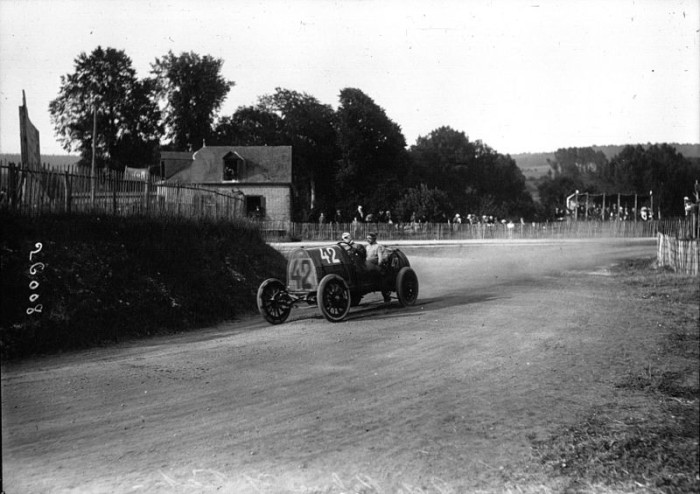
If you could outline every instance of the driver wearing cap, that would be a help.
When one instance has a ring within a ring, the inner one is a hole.
[[[354,246],[354,242],[350,233],[348,232],[344,232],[341,236],[341,241],[345,243],[352,248]]]

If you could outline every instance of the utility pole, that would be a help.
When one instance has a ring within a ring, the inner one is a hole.
[[[91,209],[94,209],[95,205],[95,185],[96,179],[95,175],[96,157],[95,158],[96,150],[96,130],[97,126],[96,117],[96,105],[93,101],[93,120],[92,143],[92,149],[91,172],[91,192],[90,196],[91,204]]]

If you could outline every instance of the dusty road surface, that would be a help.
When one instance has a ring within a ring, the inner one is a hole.
[[[501,492],[508,486],[547,485],[548,480],[531,454],[531,441],[573,421],[596,405],[614,401],[625,391],[615,387],[613,382],[644,354],[653,328],[639,317],[633,291],[609,277],[605,267],[626,258],[650,258],[656,253],[654,240],[622,240],[605,242],[501,244],[473,244],[436,248],[405,248],[421,282],[419,303],[413,308],[382,307],[377,296],[368,297],[343,323],[328,324],[314,308],[295,310],[288,323],[272,327],[255,318],[191,333],[5,365],[2,370],[2,461],[4,490],[9,494],[56,492],[266,492]]]

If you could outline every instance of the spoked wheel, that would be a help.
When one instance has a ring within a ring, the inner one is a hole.
[[[419,286],[417,275],[413,269],[409,267],[403,267],[397,275],[396,282],[396,287],[397,297],[401,306],[403,307],[415,304],[418,296]]]
[[[291,311],[292,305],[287,294],[285,285],[280,280],[274,279],[267,279],[260,285],[257,295],[257,303],[260,314],[271,324],[280,324],[286,321]]]
[[[317,292],[317,299],[319,308],[324,317],[331,322],[341,322],[347,315],[351,305],[351,298],[349,289],[346,282],[340,276],[334,275],[327,275],[320,282]]]

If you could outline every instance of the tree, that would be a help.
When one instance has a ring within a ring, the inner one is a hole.
[[[347,210],[353,210],[357,204],[363,204],[368,212],[388,209],[398,198],[403,185],[401,178],[408,170],[408,157],[405,139],[399,126],[388,118],[385,111],[359,89],[347,88],[340,92],[340,104],[336,114],[338,141],[340,156],[338,171],[335,182],[339,193],[338,205]]]
[[[565,209],[566,203],[566,198],[576,190],[585,190],[583,183],[580,179],[576,179],[569,176],[564,176],[560,175],[554,178],[548,177],[541,182],[538,186],[538,191],[545,218],[554,218],[554,214],[557,208],[561,209]]]
[[[507,216],[531,216],[534,211],[534,204],[530,195],[526,190],[524,177],[512,158],[499,154],[480,141],[471,142],[464,133],[445,126],[434,130],[426,137],[418,137],[416,144],[409,149],[413,165],[412,180],[417,180],[431,187],[436,187],[446,192],[450,202],[457,211],[482,215]]]
[[[675,215],[680,216],[684,214],[682,198],[691,193],[694,180],[692,164],[672,146],[668,144],[655,144],[646,146],[639,145],[633,146],[629,145],[624,147],[599,174],[606,184],[606,191],[612,193],[622,193],[646,195],[652,190],[654,197],[655,209],[660,208],[662,215]]]
[[[131,59],[122,51],[111,48],[103,49],[99,45],[89,56],[84,51],[75,60],[75,72],[61,77],[61,85],[58,97],[50,102],[49,110],[57,137],[66,151],[80,153],[82,166],[90,164],[92,159],[92,143],[95,138],[96,165],[120,170],[126,165],[139,166],[153,163],[162,129],[158,125],[159,111],[152,99],[154,86],[147,80],[141,81],[136,78]],[[97,134],[93,137],[93,111],[96,111]]]
[[[293,186],[295,197],[292,215],[299,220],[304,220],[320,211],[326,211],[327,216],[335,207],[336,197],[333,185],[336,174],[336,167],[339,151],[336,143],[335,114],[330,106],[321,103],[314,97],[304,93],[280,88],[276,88],[275,93],[261,97],[259,106],[269,112],[278,115],[281,119],[282,136],[287,144],[293,146]]]
[[[238,107],[233,116],[220,118],[213,131],[213,145],[248,146],[281,145],[285,144],[282,128],[283,124],[282,119],[279,115],[263,108],[252,106]]]
[[[212,125],[216,113],[223,103],[234,82],[225,80],[220,73],[224,61],[207,55],[201,56],[193,52],[183,53],[176,57],[171,51],[151,65],[151,71],[155,78],[158,90],[158,95],[164,107],[163,112],[166,136],[171,142],[171,146],[176,149],[199,148],[212,134]]]
[[[333,109],[307,94],[276,87],[275,94],[261,96],[257,105],[253,107],[241,107],[230,117],[224,117],[218,123],[215,129],[215,142],[220,145],[290,145],[293,149],[292,160],[293,216],[296,221],[304,221],[317,212],[326,211],[328,215],[335,205],[335,191],[333,184],[338,153],[334,121],[335,117]]]
[[[445,221],[450,217],[451,207],[448,200],[447,194],[443,191],[436,188],[430,189],[424,184],[420,184],[419,186],[410,188],[403,195],[396,203],[394,207],[395,216],[400,221],[408,221],[414,212],[417,218],[423,218],[427,221],[432,222],[440,222]]]
[[[582,148],[561,148],[556,151],[554,156],[554,160],[547,160],[554,173],[555,177],[560,175],[575,179],[584,174],[593,174],[607,165],[608,161],[604,153],[591,147],[586,147]]]

